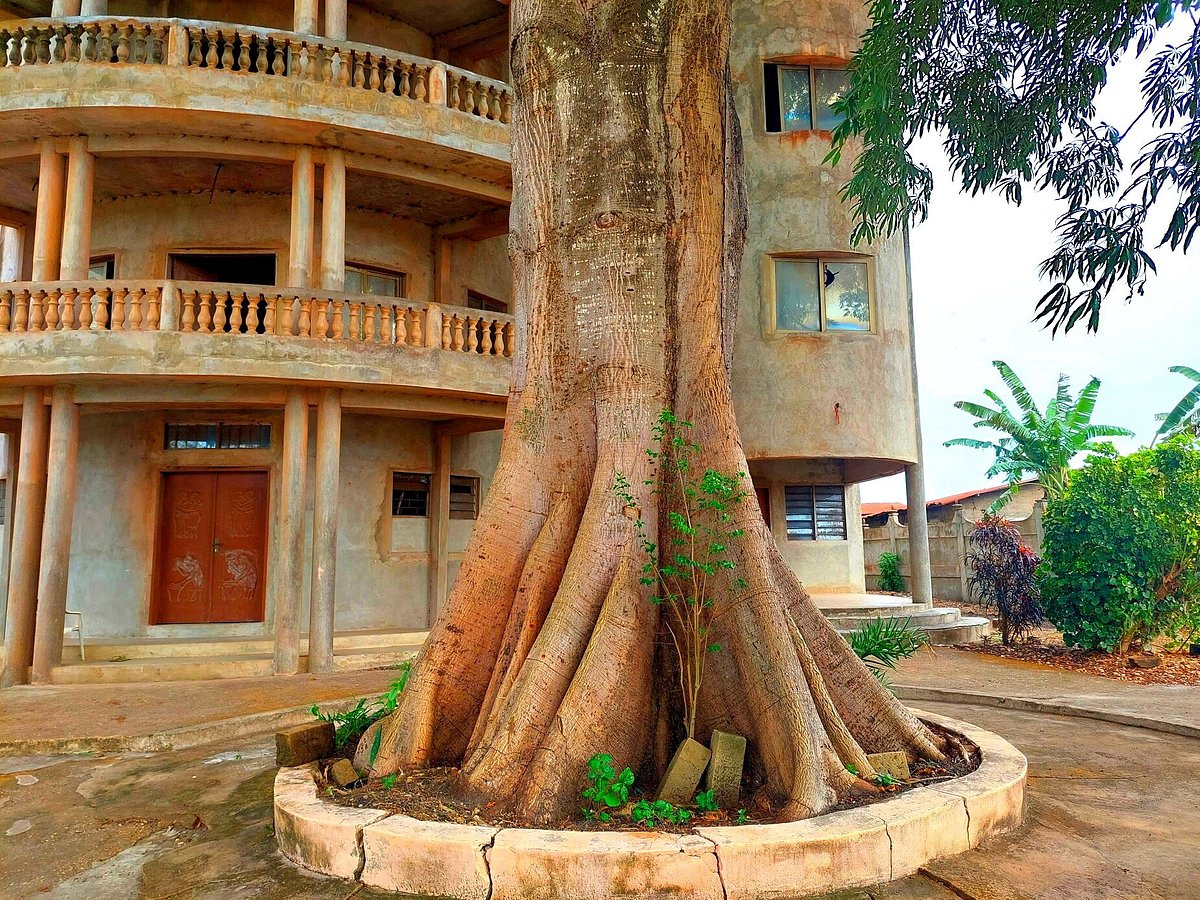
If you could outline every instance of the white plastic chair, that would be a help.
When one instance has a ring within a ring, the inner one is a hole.
[[[67,610],[64,616],[73,616],[77,618],[75,626],[65,625],[64,630],[64,635],[68,635],[74,632],[78,634],[78,638],[80,657],[80,661],[85,661],[85,655],[83,629],[83,614],[80,612]]]

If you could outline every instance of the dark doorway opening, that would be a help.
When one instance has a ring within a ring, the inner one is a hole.
[[[274,253],[170,253],[168,259],[168,277],[175,280],[272,286],[276,284],[276,257]]]

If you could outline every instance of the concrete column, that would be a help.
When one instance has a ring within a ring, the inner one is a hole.
[[[24,245],[24,230],[16,227],[0,226],[0,282],[6,282],[22,280],[20,276]]]
[[[40,143],[40,158],[33,245],[32,281],[57,280],[61,255],[66,175],[66,159],[55,151],[52,140],[44,138]]]
[[[32,671],[32,680],[35,684],[48,682],[52,668],[61,663],[74,507],[76,494],[76,474],[79,432],[79,409],[70,386],[60,385],[53,388],[49,431],[45,509],[43,523]]]
[[[276,594],[274,668],[275,674],[293,674],[299,672],[299,645],[300,603],[303,586],[305,529],[304,524],[308,426],[308,405],[304,393],[298,389],[290,389],[285,402],[280,524],[278,534],[279,570]]]
[[[908,300],[910,361],[913,397],[915,435],[916,461],[906,467],[907,522],[908,528],[910,581],[912,599],[918,603],[932,602],[932,585],[923,462],[923,438],[921,422],[915,335],[914,302],[911,272],[911,256],[908,228],[906,224],[903,235]]]
[[[60,276],[64,280],[83,280],[87,278],[90,256],[95,158],[88,150],[86,136],[71,139],[67,176]]]
[[[340,41],[345,40],[347,36],[347,0],[325,0],[325,36],[333,40]]]
[[[439,426],[434,426],[434,467],[430,487],[429,530],[429,546],[431,561],[429,575],[427,626],[431,628],[448,593],[448,555],[447,550],[449,511],[449,486],[452,444],[452,436]]]
[[[311,287],[311,270],[313,253],[315,192],[315,166],[311,148],[299,147],[293,166],[293,175],[288,282],[289,287]]]
[[[108,0],[82,0],[81,7],[81,16],[108,16]]]
[[[328,290],[343,291],[345,282],[346,206],[346,179],[345,156],[343,150],[327,150],[323,172],[321,263],[321,287]]]
[[[335,580],[340,473],[341,415],[341,394],[337,389],[323,389],[318,400],[317,418],[313,544],[309,629],[309,647],[308,668],[309,672],[328,672],[334,670],[333,641],[335,626]]]
[[[316,34],[318,21],[318,0],[295,0],[294,7],[294,31],[305,34]]]
[[[437,235],[435,239],[434,252],[435,257],[434,290],[434,299],[438,304],[455,305],[451,296],[452,262],[453,258],[453,245],[451,240]]]
[[[52,17],[77,16],[81,14],[81,0],[53,0],[51,13]]]
[[[13,513],[10,526],[12,532],[8,583],[4,667],[0,675],[0,688],[25,683],[32,663],[42,531],[46,493],[47,444],[49,428],[49,411],[40,388],[26,388],[24,394]],[[10,475],[10,491],[14,480]]]
[[[909,548],[910,587],[913,600],[918,603],[927,603],[933,600],[927,516],[923,469],[919,462],[907,466],[905,471],[907,502],[907,521]]]

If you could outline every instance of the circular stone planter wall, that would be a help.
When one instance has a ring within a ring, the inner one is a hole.
[[[698,900],[758,900],[799,897],[878,883],[906,876],[932,860],[963,852],[1022,822],[1026,757],[999,736],[960,721],[917,711],[924,718],[966,736],[980,747],[983,761],[976,771],[951,781],[915,788],[887,801],[792,823],[699,828],[689,836],[651,832],[588,832],[506,828],[427,822],[379,810],[342,807],[318,796],[313,765],[279,770],[274,796],[276,838],[283,854],[305,868],[401,893],[467,900],[598,900],[686,896]]]

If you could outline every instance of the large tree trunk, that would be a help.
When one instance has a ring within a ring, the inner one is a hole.
[[[644,521],[660,521],[647,454],[657,413],[667,407],[692,423],[703,466],[727,473],[747,471],[734,414],[728,373],[745,222],[740,139],[728,87],[729,0],[514,0],[512,10],[514,104],[512,255],[520,341],[499,466],[451,596],[416,664],[398,711],[386,721],[375,773],[429,764],[461,765],[462,791],[492,799],[531,822],[549,822],[577,808],[587,760],[598,751],[652,775],[661,768],[671,681],[664,676],[658,610],[639,581],[645,558],[633,523],[612,491],[618,472],[629,479]],[[780,556],[754,502],[732,507],[743,536],[733,555],[746,586],[717,598],[715,627],[722,649],[710,657],[699,710],[699,739],[718,726],[747,735],[765,799],[785,817],[819,814],[851,790],[868,788],[844,766],[869,774],[864,752],[898,749],[938,759],[942,744],[877,682],[820,614]]]

